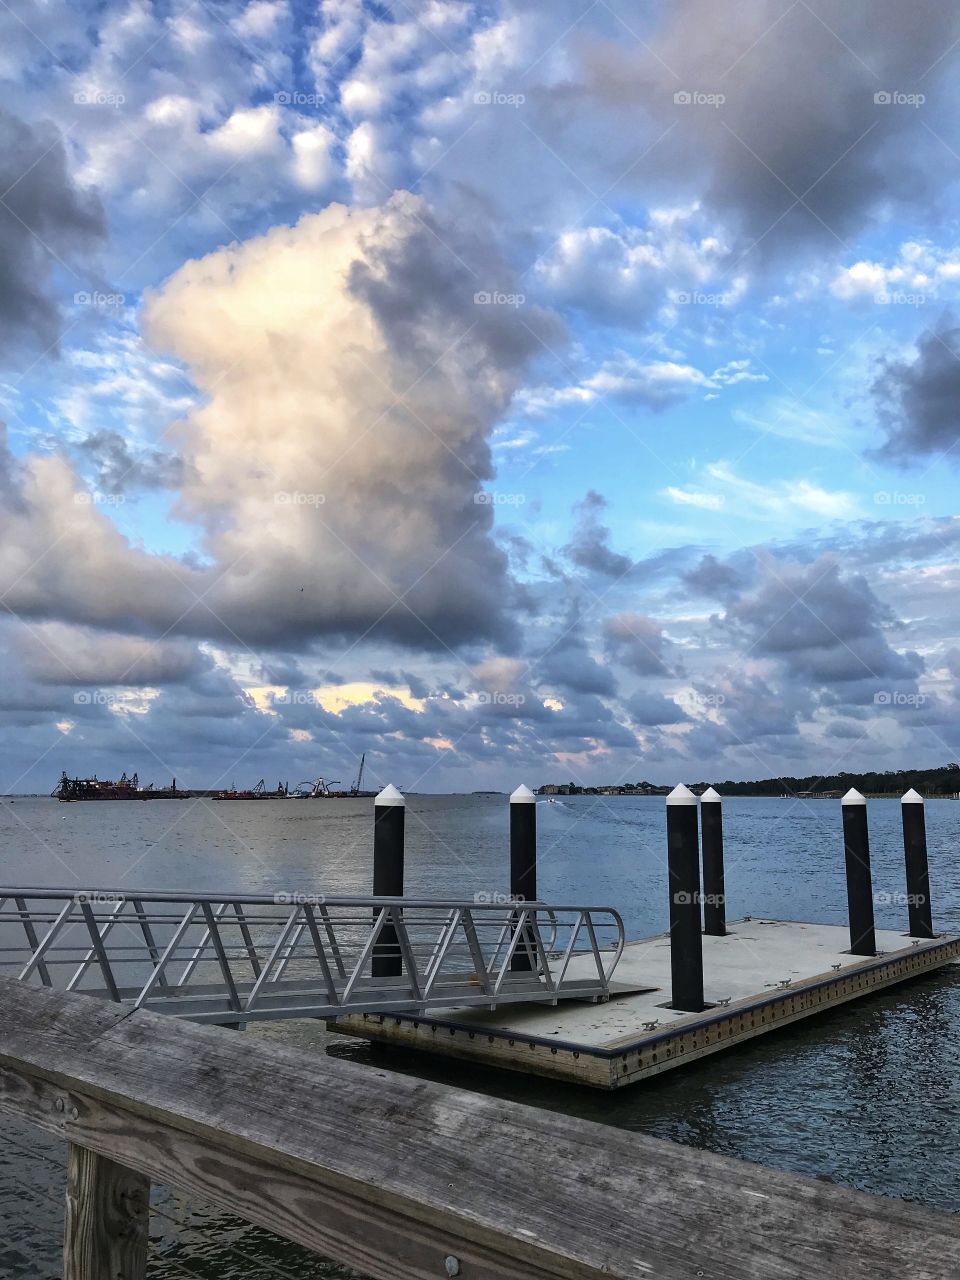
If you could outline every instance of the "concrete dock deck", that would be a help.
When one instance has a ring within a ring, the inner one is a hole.
[[[667,934],[627,944],[615,975],[609,1002],[513,1005],[493,1012],[479,1009],[433,1011],[426,1017],[409,1014],[356,1014],[328,1024],[337,1032],[606,1089],[623,1087],[887,987],[937,969],[960,958],[960,937],[944,934],[930,941],[887,930],[877,930],[877,957],[851,956],[848,927],[747,917],[729,924],[727,935],[702,937],[706,1011],[688,1014],[670,1008],[670,940]]]

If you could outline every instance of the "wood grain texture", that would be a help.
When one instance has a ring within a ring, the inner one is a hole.
[[[146,1273],[149,1214],[149,1180],[142,1174],[72,1142],[68,1149],[63,1280],[144,1280]]]
[[[954,1217],[580,1120],[197,1025],[0,979],[0,1106],[154,1178],[195,1191],[250,1220],[385,1280],[443,1277],[446,1255],[460,1257],[465,1280],[613,1277],[670,1280],[842,1280],[940,1280],[960,1273],[960,1224]]]

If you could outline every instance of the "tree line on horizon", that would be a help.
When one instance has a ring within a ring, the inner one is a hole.
[[[888,793],[901,794],[912,788],[926,797],[960,794],[960,763],[949,763],[944,765],[926,769],[909,769],[881,772],[843,772],[831,775],[771,778],[748,781],[732,781],[690,784],[695,791],[700,791],[710,785],[714,786],[722,796],[788,796],[806,792],[846,791],[852,787],[866,794]]]

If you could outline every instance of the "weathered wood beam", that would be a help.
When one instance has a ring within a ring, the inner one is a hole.
[[[146,1273],[150,1182],[144,1175],[72,1142],[68,1149],[63,1269],[64,1280],[144,1280]]]
[[[86,997],[0,979],[0,1106],[154,1179],[204,1195],[210,1202],[377,1278],[407,1280],[445,1276],[447,1258],[456,1259],[465,1280],[617,1280],[686,1280],[700,1272],[711,1280],[893,1280],[937,1280],[960,1273],[960,1224],[955,1217],[517,1104],[147,1013],[135,1013]]]

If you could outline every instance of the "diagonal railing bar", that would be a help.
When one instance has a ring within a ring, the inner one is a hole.
[[[202,903],[202,909],[208,932],[211,939],[227,992],[230,1005],[235,1011],[239,1011],[241,1005],[219,927],[219,921],[215,918],[210,903]]]
[[[562,984],[574,951],[575,945],[583,926],[585,913],[581,912],[578,916],[575,925],[571,930],[569,940],[563,954],[561,964],[556,976],[557,984]]]
[[[336,986],[325,951],[312,904],[305,904],[303,909],[308,931],[314,946],[315,954],[323,976],[329,1000],[334,1005],[339,999]]]
[[[389,913],[397,940],[404,969],[411,988],[411,993],[414,999],[418,1001],[422,999],[420,982],[417,964],[410,942],[409,936],[401,907],[394,906],[389,909]]]
[[[443,963],[452,946],[464,912],[458,909],[450,913],[447,924],[439,940],[426,972],[426,982],[423,992],[423,999],[428,998],[433,989],[435,981],[442,968]]]
[[[494,993],[499,995],[505,980],[511,971],[511,963],[525,934],[525,929],[529,915],[529,909],[524,908],[518,914],[515,909],[510,923],[507,927],[512,930],[512,935],[507,952],[494,985]]]
[[[135,1000],[134,1008],[142,1007],[150,996],[154,986],[165,972],[167,963],[172,959],[181,940],[186,934],[193,923],[200,908],[200,903],[192,902],[160,958],[148,980]]]
[[[482,949],[477,934],[476,926],[469,908],[462,912],[462,925],[471,958],[474,964],[476,975],[479,980],[483,993],[488,996],[492,994],[488,967],[484,959]]]
[[[120,994],[114,978],[110,962],[107,957],[98,925],[89,901],[80,901],[80,909],[90,937],[92,945],[112,1001],[120,1003]]]
[[[447,915],[447,927],[438,937],[430,957],[424,969],[424,976],[429,988],[430,979],[435,967],[439,962],[442,954],[444,954],[449,944],[450,927],[454,927],[462,914],[459,909],[455,909]]]
[[[148,952],[155,966],[159,963],[160,955],[150,923],[144,910],[142,900],[138,898],[131,899]],[[162,988],[167,988],[169,984],[164,973],[158,975],[158,983]]]
[[[243,909],[240,904],[234,903],[233,908],[252,969],[255,978],[260,975],[261,968],[258,956]]]
[[[264,966],[245,1002],[245,1011],[249,1011],[258,998],[287,942],[297,925],[301,907],[297,905],[290,913]]]
[[[283,953],[279,959],[273,981],[279,981],[283,976],[306,928],[306,921],[298,921],[292,937],[284,946]]]
[[[97,951],[91,947],[87,952],[80,965],[67,984],[66,990],[71,991],[76,989],[93,960],[98,957]],[[127,905],[125,900],[121,900],[116,905],[109,919],[99,932],[101,943],[114,926]]]
[[[388,906],[383,906],[377,914],[372,932],[368,936],[352,973],[343,992],[341,1003],[347,1005],[366,965],[371,961],[376,944],[384,930],[385,925],[388,918],[389,910]]]
[[[56,918],[42,941],[35,949],[28,962],[18,975],[20,980],[27,980],[35,969],[44,985],[52,985],[50,977],[42,958],[44,954],[51,946],[60,932],[72,915],[76,902],[71,898],[64,906]],[[25,902],[19,910],[26,912]],[[21,900],[17,900],[19,908]],[[35,938],[35,932],[31,929]]]
[[[181,973],[176,985],[182,987],[188,982],[199,964],[203,960],[205,951],[210,941],[210,926],[208,921],[206,930],[202,936],[200,942],[193,952],[187,964]],[[213,908],[212,917],[214,922],[218,921],[227,908],[227,902],[220,902]],[[206,913],[202,910],[203,905],[201,901],[201,915],[206,919]]]
[[[38,947],[38,938],[32,922],[27,912],[25,899],[18,896],[15,900],[17,908],[20,910],[24,928],[31,950],[36,951]],[[48,986],[52,985],[49,974],[43,962],[38,960],[37,965],[37,970],[43,984]]]
[[[319,913],[324,923],[324,927],[334,960],[337,971],[339,977],[346,979],[346,970],[327,909],[324,903],[319,905]]]

